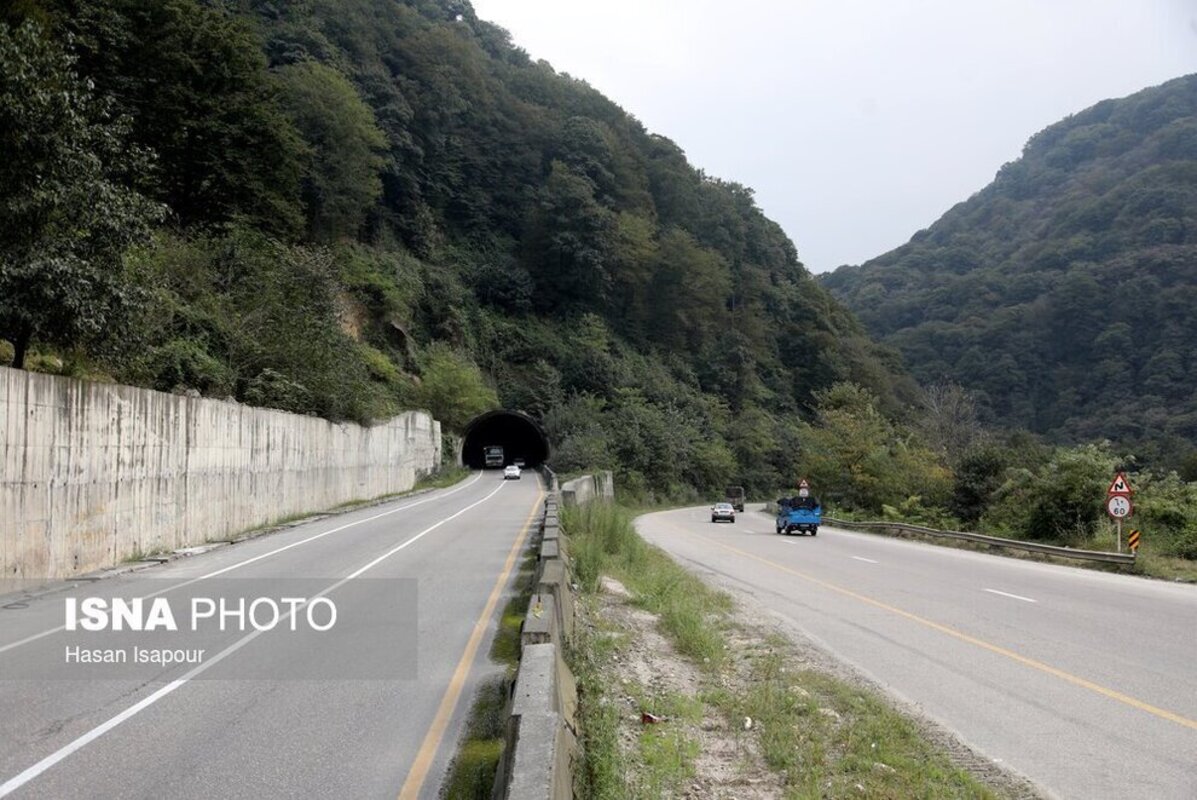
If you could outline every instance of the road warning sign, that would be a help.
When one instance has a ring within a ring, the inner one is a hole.
[[[1132,495],[1133,491],[1124,473],[1118,472],[1107,490],[1108,496],[1121,495]]]
[[[1132,552],[1137,552],[1140,543],[1141,533],[1138,529],[1132,529],[1129,534],[1128,539],[1128,546]]]

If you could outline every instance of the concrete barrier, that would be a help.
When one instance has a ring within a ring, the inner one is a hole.
[[[220,539],[288,517],[411,489],[418,477],[437,468],[441,458],[441,426],[424,412],[409,412],[371,428],[215,400],[0,368],[0,576],[18,579],[56,579],[80,574],[141,554],[174,550]]]
[[[573,796],[573,764],[577,757],[576,714],[576,687],[556,643],[528,644],[523,649],[519,671],[513,689],[506,733],[506,745],[496,780],[494,796],[516,800],[570,800]]]
[[[570,800],[573,795],[573,767],[577,757],[577,693],[575,681],[563,656],[563,646],[573,634],[574,597],[557,517],[558,495],[552,490],[545,504],[534,591],[521,631],[521,659],[512,691],[506,725],[505,743],[492,794],[498,800]],[[546,469],[546,477],[553,486],[551,472]]]
[[[572,584],[564,561],[559,558],[541,559],[539,564],[535,590],[537,594],[551,596],[554,600],[561,632],[564,639],[568,641],[572,638],[574,627],[574,600]]]
[[[521,629],[521,647],[525,645],[561,642],[560,623],[556,608],[555,600],[552,595],[537,595],[530,597],[529,607]]]
[[[560,490],[562,505],[567,506],[581,505],[596,499],[605,501],[614,500],[614,483],[612,473],[608,470],[591,475],[585,475],[562,484]]]

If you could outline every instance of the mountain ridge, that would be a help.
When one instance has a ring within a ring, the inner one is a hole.
[[[1178,437],[1191,445],[1197,442],[1197,384],[1189,376],[1197,365],[1197,316],[1189,309],[1197,303],[1197,75],[1188,75],[1119,99],[1104,100],[1031,136],[1020,158],[1003,166],[990,184],[956,205],[905,244],[857,267],[845,266],[819,278],[881,342],[898,348],[915,377],[926,383],[949,380],[976,392],[991,422],[1029,429],[1059,441],[1104,438],[1135,444]]]

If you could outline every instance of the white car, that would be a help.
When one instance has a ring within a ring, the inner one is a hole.
[[[720,502],[711,507],[711,522],[713,523],[724,520],[735,523],[735,510],[732,504],[727,502]]]
[[[521,477],[521,468],[513,464],[506,467],[504,471],[504,479],[507,480],[512,479],[519,480]]]

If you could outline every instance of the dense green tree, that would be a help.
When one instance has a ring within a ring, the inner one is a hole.
[[[132,245],[148,240],[150,225],[161,212],[155,205],[119,181],[118,176],[148,162],[147,154],[128,149],[125,138],[127,122],[113,116],[110,106],[94,96],[90,84],[77,74],[73,59],[32,22],[15,27],[0,22],[0,153],[0,323],[0,335],[14,343],[14,366],[21,369],[31,340],[68,347],[82,342],[100,342],[118,336],[138,294],[125,269],[122,257]]]
[[[320,239],[353,237],[380,195],[382,186],[379,174],[384,162],[380,154],[386,144],[384,136],[375,123],[373,111],[361,99],[353,85],[336,70],[312,61],[304,61],[280,67],[274,75],[280,89],[280,102],[308,145],[310,156],[304,172],[303,193],[310,231]]]
[[[430,411],[452,431],[461,432],[473,417],[499,406],[495,390],[487,384],[481,372],[469,357],[447,346],[438,344],[428,350],[417,396],[418,402]]]
[[[1102,517],[1105,491],[1117,463],[1107,444],[1057,449],[1050,459],[1036,469],[1018,468],[1009,471],[1004,483],[995,493],[994,500],[981,521],[989,529],[1034,539],[1074,544],[1081,543],[1093,536]]]
[[[258,37],[246,20],[218,6],[191,0],[165,0],[149,3],[138,0],[60,0],[47,4],[60,10],[63,31],[72,33],[81,72],[93,80],[99,93],[113,97],[118,111],[130,118],[132,141],[152,149],[158,156],[153,175],[131,175],[132,180],[169,206],[183,224],[221,222],[241,218],[277,234],[294,234],[300,227],[299,181],[304,150],[302,140],[277,104]]]
[[[539,289],[538,298],[541,308],[603,309],[610,287],[610,249],[614,220],[610,212],[596,201],[592,182],[560,162],[554,162],[542,192],[542,199],[534,214],[525,244],[525,259]]]
[[[840,382],[816,395],[815,420],[802,427],[802,450],[800,454],[800,468],[821,496],[849,507],[878,512],[886,505],[897,506],[912,498],[932,504],[943,503],[949,489],[949,474],[915,438],[881,413],[876,398],[858,385]]]

